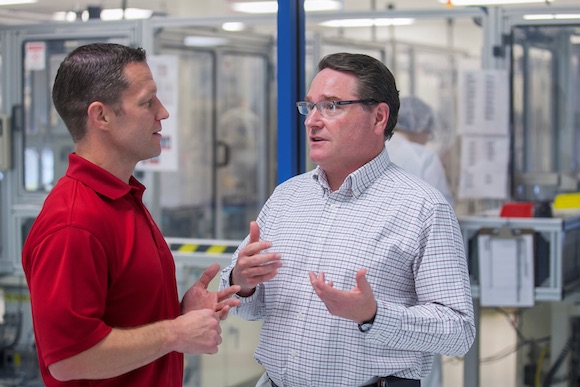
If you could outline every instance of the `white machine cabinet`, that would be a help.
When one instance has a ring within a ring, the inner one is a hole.
[[[580,213],[574,213],[551,218],[510,218],[495,216],[467,216],[459,218],[469,267],[473,298],[480,298],[479,275],[478,238],[481,232],[490,232],[498,233],[507,231],[517,234],[524,230],[528,232],[533,231],[535,297],[535,301],[560,301],[568,294],[574,291],[580,284]]]

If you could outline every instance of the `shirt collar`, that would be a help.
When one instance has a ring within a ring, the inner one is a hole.
[[[384,148],[379,155],[360,168],[348,175],[347,177],[339,189],[339,191],[352,191],[353,195],[356,197],[360,196],[378,177],[384,173],[390,163],[390,160],[386,148]],[[320,166],[317,166],[313,173],[313,179],[319,183],[324,189],[330,191],[330,189],[325,172]]]
[[[124,182],[104,169],[74,153],[69,154],[69,166],[66,173],[67,176],[84,184],[99,194],[114,200],[118,199],[130,193],[140,200],[146,188],[132,176],[128,184]]]

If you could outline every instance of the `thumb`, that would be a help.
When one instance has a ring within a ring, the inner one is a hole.
[[[196,281],[195,285],[199,287],[204,287],[202,288],[207,289],[210,283],[219,271],[220,267],[219,263],[215,263],[211,265],[206,269],[205,269],[198,281]]]
[[[250,224],[250,234],[249,243],[258,242],[260,238],[260,230],[258,225],[256,221],[252,221]]]

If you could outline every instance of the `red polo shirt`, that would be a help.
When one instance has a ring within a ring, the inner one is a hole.
[[[30,292],[35,335],[41,372],[46,386],[182,386],[183,372],[183,354],[171,353],[147,365],[122,376],[105,380],[60,383],[49,374],[48,365],[79,353],[93,346],[104,338],[113,328],[135,327],[165,319],[173,319],[181,313],[177,291],[174,260],[162,235],[141,200],[145,187],[134,178],[127,184],[101,168],[76,155],[71,153],[67,172],[50,193],[26,240],[23,251],[23,266]]]

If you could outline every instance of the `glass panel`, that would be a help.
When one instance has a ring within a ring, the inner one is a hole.
[[[269,192],[268,160],[275,156],[275,152],[268,152],[269,133],[276,130],[275,125],[268,125],[268,120],[275,116],[275,112],[269,109],[270,100],[269,93],[273,80],[268,59],[272,40],[257,36],[234,40],[229,35],[227,47],[197,47],[185,45],[183,41],[201,31],[186,29],[165,29],[157,35],[158,54],[178,56],[180,65],[179,105],[178,118],[179,170],[175,172],[160,171],[160,204],[162,216],[162,232],[169,237],[233,239],[243,239],[248,232],[250,220],[255,219]]]
[[[267,93],[267,61],[262,57],[255,55],[245,55],[231,54],[224,56],[221,68],[222,87],[221,91],[222,111],[218,114],[217,149],[222,150],[223,154],[218,153],[217,172],[217,192],[219,220],[218,229],[223,233],[217,238],[236,239],[243,239],[248,233],[250,221],[256,219],[259,207],[265,201],[259,190],[264,174],[259,173],[258,160],[266,160],[259,155],[266,148],[266,102],[264,98]]]
[[[51,96],[52,85],[59,66],[66,55],[78,46],[94,42],[93,40],[49,40],[45,41],[32,41],[24,42],[23,53],[38,50],[38,54],[33,60],[29,58],[24,67],[23,76],[23,86],[24,128],[25,132],[24,141],[24,186],[26,191],[41,192],[48,192],[65,172],[68,165],[68,154],[73,151],[73,143],[69,133],[53,106]],[[120,44],[129,44],[123,39],[114,39]]]
[[[580,170],[578,151],[580,143],[580,100],[578,96],[579,83],[578,64],[580,56],[580,49],[578,42],[580,35],[580,27],[553,25],[549,26],[520,26],[513,29],[512,66],[514,152],[513,156],[514,182],[514,197],[523,200],[550,201],[559,192],[577,189]]]
[[[213,236],[214,218],[212,171],[214,162],[213,139],[214,118],[212,113],[215,97],[215,56],[210,52],[165,50],[164,54],[180,56],[179,67],[180,79],[178,118],[178,134],[179,170],[174,172],[165,171],[161,173],[161,183],[160,192],[162,215],[162,231],[165,236],[199,238],[209,238]]]
[[[458,146],[456,127],[456,82],[458,70],[458,63],[464,60],[473,60],[467,52],[449,49],[409,44],[397,44],[396,66],[397,72],[397,84],[399,88],[401,97],[412,96],[417,96],[431,106],[435,114],[436,125],[427,145],[436,150],[444,166],[451,191],[455,192],[458,185],[459,156],[457,152]]]

